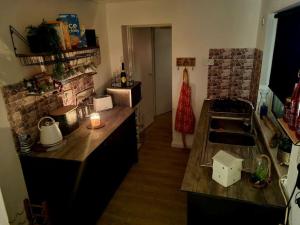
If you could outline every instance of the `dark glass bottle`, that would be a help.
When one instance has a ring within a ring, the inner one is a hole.
[[[290,118],[288,125],[291,130],[295,130],[296,126],[295,126],[297,121],[298,113],[299,102],[300,86],[300,82],[296,83],[294,89],[291,99],[291,103]]]
[[[124,63],[122,63],[122,68],[120,76],[121,80],[121,87],[127,87],[127,77],[124,66]]]

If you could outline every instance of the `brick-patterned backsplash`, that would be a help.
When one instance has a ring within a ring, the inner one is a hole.
[[[212,99],[217,98],[222,98],[227,97],[234,98],[241,98],[249,100],[255,105],[257,100],[261,68],[262,60],[262,51],[252,48],[234,48],[230,49],[209,49],[209,59],[214,59],[214,65],[209,66],[208,73],[208,98]]]
[[[39,96],[35,96],[29,95],[29,93],[22,82],[16,84],[4,86],[2,90],[3,95],[7,109],[8,117],[15,140],[16,147],[19,148],[18,138],[18,134],[30,134],[33,140],[37,141],[39,137],[39,132],[37,126],[37,124],[40,118],[47,115],[52,111],[60,107],[69,103],[76,104],[76,95],[81,92],[88,89],[94,88],[93,79],[91,75],[85,75],[73,80],[68,83],[64,84],[61,93],[57,92],[52,92]]]

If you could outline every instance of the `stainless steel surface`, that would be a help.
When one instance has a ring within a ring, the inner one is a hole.
[[[232,145],[249,146],[255,146],[255,140],[253,136],[251,135],[239,133],[221,132],[214,131],[210,131],[208,140],[213,143],[228,144]]]
[[[112,97],[113,103],[116,105],[122,106],[131,107],[132,104],[131,99],[131,90],[129,89],[123,89],[107,88],[107,94],[111,95]]]
[[[210,110],[212,117],[226,117],[227,119],[238,120],[245,120],[246,118],[249,120],[250,130],[251,134],[253,131],[253,117],[255,110],[255,109],[252,103],[248,100],[240,98],[236,98],[238,99],[217,99],[212,101],[211,105]],[[227,114],[225,115],[227,116],[222,116],[223,113]]]
[[[108,94],[112,96],[112,98],[114,105],[131,107],[135,107],[141,100],[141,82],[137,81],[134,81],[132,86],[127,87],[125,88],[121,88],[111,87],[106,89],[107,93]]]
[[[207,129],[207,133],[205,142],[206,144],[204,151],[203,150],[201,154],[200,165],[212,167],[213,162],[212,158],[219,150],[223,150],[240,158],[244,159],[243,164],[243,171],[249,172],[253,172],[254,167],[253,162],[255,162],[256,156],[261,154],[262,152],[259,147],[258,143],[258,139],[256,137],[256,131],[253,122],[253,115],[254,109],[253,105],[246,101],[240,100],[249,105],[249,113],[231,112],[235,110],[227,112],[214,112],[211,106],[208,115],[209,121],[209,125]]]
[[[250,124],[249,120],[245,119],[229,119],[225,117],[212,117],[209,122],[210,122],[210,128],[211,130],[220,131],[225,131],[233,133],[237,133],[248,134],[250,133]]]
[[[202,152],[201,156],[200,165],[203,166],[207,166],[212,167],[213,162],[212,158],[218,151],[223,150],[231,154],[240,158],[244,159],[243,164],[243,171],[249,172],[253,172],[254,165],[253,164],[257,156],[261,154],[260,150],[256,144],[253,146],[249,146],[233,145],[229,144],[213,143],[207,140],[206,145],[205,151]]]
[[[249,104],[251,106],[252,110],[254,110],[254,106],[251,101],[245,99],[239,98],[237,98],[237,100],[242,101]]]
[[[212,114],[210,117],[212,119],[217,119],[232,120],[236,120],[243,121],[248,119],[250,118],[235,116],[225,116]]]

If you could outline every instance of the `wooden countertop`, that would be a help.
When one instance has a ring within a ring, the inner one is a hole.
[[[210,104],[209,100],[205,100],[202,109],[197,129],[195,133],[193,146],[189,158],[181,188],[181,190],[189,192],[197,193],[217,198],[224,198],[252,203],[260,205],[267,205],[277,207],[284,207],[285,205],[284,199],[279,187],[277,174],[272,176],[272,181],[265,189],[256,189],[250,184],[249,179],[250,174],[242,172],[242,179],[236,183],[226,188],[222,186],[213,180],[212,179],[212,168],[210,167],[201,166],[201,158],[202,152],[206,150],[206,143],[208,132],[209,121],[208,112]],[[230,147],[230,145],[223,145],[221,149],[226,150],[226,146]]]
[[[117,106],[113,108],[113,109],[101,112],[101,121],[104,121],[105,125],[103,128],[97,129],[92,130],[87,128],[88,123],[89,125],[89,120],[84,121],[80,126],[80,127],[64,138],[67,143],[60,148],[56,150],[47,152],[32,152],[27,156],[33,157],[48,158],[52,159],[71,160],[78,161],[82,162],[116,130],[134,111],[131,107],[123,107]]]

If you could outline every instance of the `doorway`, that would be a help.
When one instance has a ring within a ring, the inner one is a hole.
[[[146,128],[153,123],[155,116],[163,114],[172,110],[172,30],[170,26],[158,27],[142,27],[122,26],[123,48],[125,67],[129,74],[134,80],[141,81],[142,85],[142,100],[140,104],[140,120],[143,124],[142,129]]]

